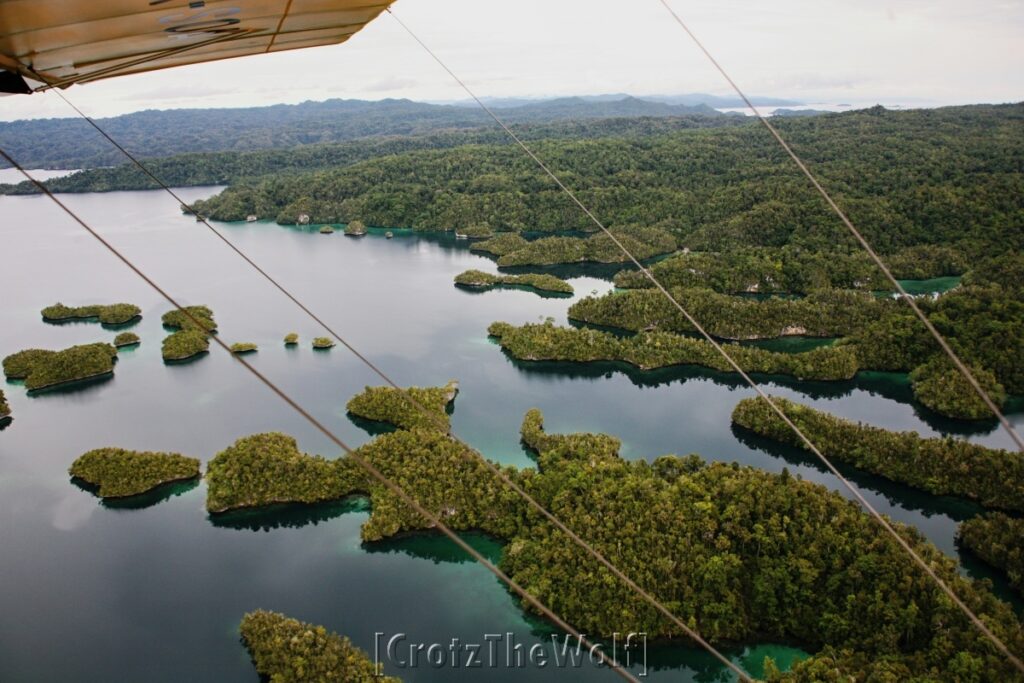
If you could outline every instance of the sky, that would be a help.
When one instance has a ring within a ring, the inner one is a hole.
[[[1007,102],[1024,100],[1024,0],[668,0],[747,93],[806,102],[924,106],[985,102]],[[399,0],[392,9],[471,87],[484,97],[533,97],[618,93],[642,95],[694,93],[732,94],[727,85],[657,0]],[[342,45],[235,59],[107,80],[66,90],[67,96],[93,117],[109,116],[145,109],[250,106],[341,98],[446,101],[466,99],[465,93],[386,13]],[[53,93],[0,98],[0,120],[72,115]]]

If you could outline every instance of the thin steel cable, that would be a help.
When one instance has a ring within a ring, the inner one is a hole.
[[[1024,664],[956,594],[880,513],[870,503],[856,487],[840,473],[832,463],[761,387],[754,381],[707,331],[590,210],[515,133],[403,22],[388,8],[389,13],[406,31],[463,89],[561,189],[675,307],[700,334],[704,337],[729,364],[758,394],[857,500],[896,541],[972,622],[1018,670],[1024,673]]]
[[[287,0],[286,5],[279,21],[265,51],[266,53],[270,52],[279,35],[286,20],[289,15],[293,2],[293,0]]]
[[[762,115],[747,96],[680,17],[665,0],[658,0],[667,10],[739,96],[758,119],[778,142],[845,225],[924,325],[932,336],[990,410],[998,419],[1004,429],[1010,436],[1020,451],[1024,452],[1024,441],[974,375],[919,307],[913,297],[909,295],[877,253],[801,159],[767,118]]]
[[[208,335],[228,354],[301,416],[340,448],[369,474],[395,494],[407,505],[440,530],[468,554],[560,628],[575,637],[591,651],[595,649],[589,640],[472,547],[450,528],[435,514],[429,511],[354,449],[350,447],[279,387],[238,354],[232,353],[229,346],[218,335]],[[0,155],[84,229],[112,254],[176,309],[200,329],[204,329],[202,324],[185,308],[136,265],[53,194],[44,184],[33,177],[1,147]],[[640,683],[633,675],[608,658],[601,647],[596,649],[602,662],[628,681]]]
[[[428,409],[336,331],[222,233],[188,205],[161,179],[59,91],[55,91],[66,103],[152,180],[167,192],[231,249],[367,367],[401,395],[406,401],[464,448],[463,457],[479,460],[488,471],[527,502],[530,506],[610,571],[616,577],[677,626],[684,633],[745,681],[752,681],[751,677],[726,657],[649,592],[645,590],[615,565],[602,553],[543,506],[500,468],[450,430],[440,417]]]

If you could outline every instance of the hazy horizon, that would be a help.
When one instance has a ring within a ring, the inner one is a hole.
[[[770,6],[730,0],[673,1],[674,7],[746,92],[808,103],[897,104],[927,106],[1021,101],[1024,97],[1024,42],[1019,39],[1024,22],[1024,0],[984,0],[968,5],[950,0],[864,0],[858,4],[835,0],[778,0]],[[606,0],[525,0],[510,6],[459,0],[399,0],[393,10],[483,98],[550,97],[624,92],[644,97],[665,93],[704,93],[732,96],[727,84],[655,0],[624,5]],[[298,103],[307,100],[404,98],[432,102],[464,101],[466,94],[388,15],[382,16],[342,45],[226,60],[106,80],[68,90],[66,94],[90,116],[103,117],[149,109],[216,108]],[[72,113],[55,94],[0,98],[0,120],[65,117]]]
[[[852,111],[880,105],[894,110],[923,109],[958,106],[1014,104],[1024,100],[939,102],[906,98],[902,101],[883,101],[869,97],[860,101],[802,101],[779,96],[761,94],[749,96],[762,114],[769,114],[778,109],[808,109],[835,112]],[[630,98],[676,105],[685,104],[671,101],[682,98],[695,98],[705,95],[715,98],[738,100],[728,106],[711,102],[701,102],[723,113],[735,112],[753,115],[735,96],[730,98],[728,94],[694,93],[664,94],[639,94],[615,92],[605,93],[506,96],[480,98],[493,109],[502,109],[567,99],[600,99],[607,101]],[[219,106],[205,106],[198,102],[195,106],[165,107],[147,107],[94,118],[110,118],[148,112],[170,111],[247,109],[280,106],[294,106],[340,101],[377,103],[391,101],[406,101],[420,104],[474,108],[478,106],[474,100],[433,100],[402,97],[358,98],[329,97],[320,99],[309,99],[293,102],[274,102],[251,104],[226,104]],[[67,114],[31,116],[12,119],[0,118],[0,124],[46,119],[73,119],[79,116],[69,109]]]

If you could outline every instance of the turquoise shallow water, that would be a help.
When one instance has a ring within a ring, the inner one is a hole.
[[[38,313],[44,305],[126,301],[142,306],[141,347],[122,353],[113,379],[78,389],[29,398],[17,383],[4,386],[15,416],[0,439],[0,681],[75,680],[134,681],[256,681],[235,629],[244,611],[272,608],[338,630],[369,650],[378,630],[428,642],[455,637],[479,641],[485,633],[513,633],[525,643],[540,642],[550,634],[545,625],[527,617],[495,579],[441,538],[420,536],[363,546],[357,532],[367,513],[357,500],[311,509],[287,508],[211,521],[203,511],[204,484],[163,492],[142,509],[106,506],[68,481],[67,466],[83,451],[104,445],[183,452],[206,460],[240,436],[269,429],[289,432],[308,451],[336,457],[336,450],[218,350],[193,363],[169,367],[159,360],[161,301],[42,197],[0,197],[4,303],[0,311],[0,356],[26,347],[58,347],[113,338],[114,333],[91,323],[44,325]],[[650,458],[667,452],[690,453],[780,471],[783,467],[836,489],[838,483],[802,453],[733,431],[727,417],[737,401],[752,394],[734,376],[686,368],[640,373],[621,365],[525,364],[511,361],[485,334],[492,320],[523,323],[551,316],[564,323],[567,307],[580,296],[612,288],[603,269],[579,270],[574,298],[543,298],[518,289],[470,293],[452,286],[452,276],[470,267],[494,271],[493,262],[468,252],[466,242],[440,236],[372,235],[357,239],[262,224],[221,226],[244,248],[402,384],[436,385],[455,377],[462,383],[452,419],[456,432],[493,459],[520,466],[533,465],[519,446],[518,425],[528,407],[542,408],[550,431],[602,430],[623,438],[625,458]],[[225,341],[256,341],[261,350],[248,358],[354,446],[372,437],[345,417],[344,404],[352,394],[378,381],[341,347],[315,354],[307,342],[320,331],[162,193],[140,192],[68,196],[65,200],[184,302],[212,306]],[[1009,445],[994,425],[967,426],[937,419],[912,403],[905,377],[868,373],[845,383],[798,383],[763,377],[771,390],[853,419],[931,434],[956,432],[980,443]],[[913,523],[953,557],[955,522],[978,512],[972,504],[926,496],[874,477],[849,472],[871,501],[897,520]],[[659,644],[649,649],[652,680],[729,680],[703,652]],[[511,672],[490,669],[477,680],[617,680],[611,673],[588,670]],[[412,681],[463,681],[466,671],[423,668],[395,672]],[[790,657],[790,649],[766,645],[729,652],[746,663],[759,662],[764,653]],[[291,330],[303,336],[299,348],[285,350],[280,339]],[[494,557],[501,549],[492,539],[473,540]],[[184,198],[207,196],[211,189],[189,189]],[[968,562],[964,569],[983,576],[985,571]]]

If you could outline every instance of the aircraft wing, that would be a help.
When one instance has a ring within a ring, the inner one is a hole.
[[[0,92],[23,92],[82,83],[115,76],[214,60],[344,42],[387,8],[392,0],[0,0]]]

